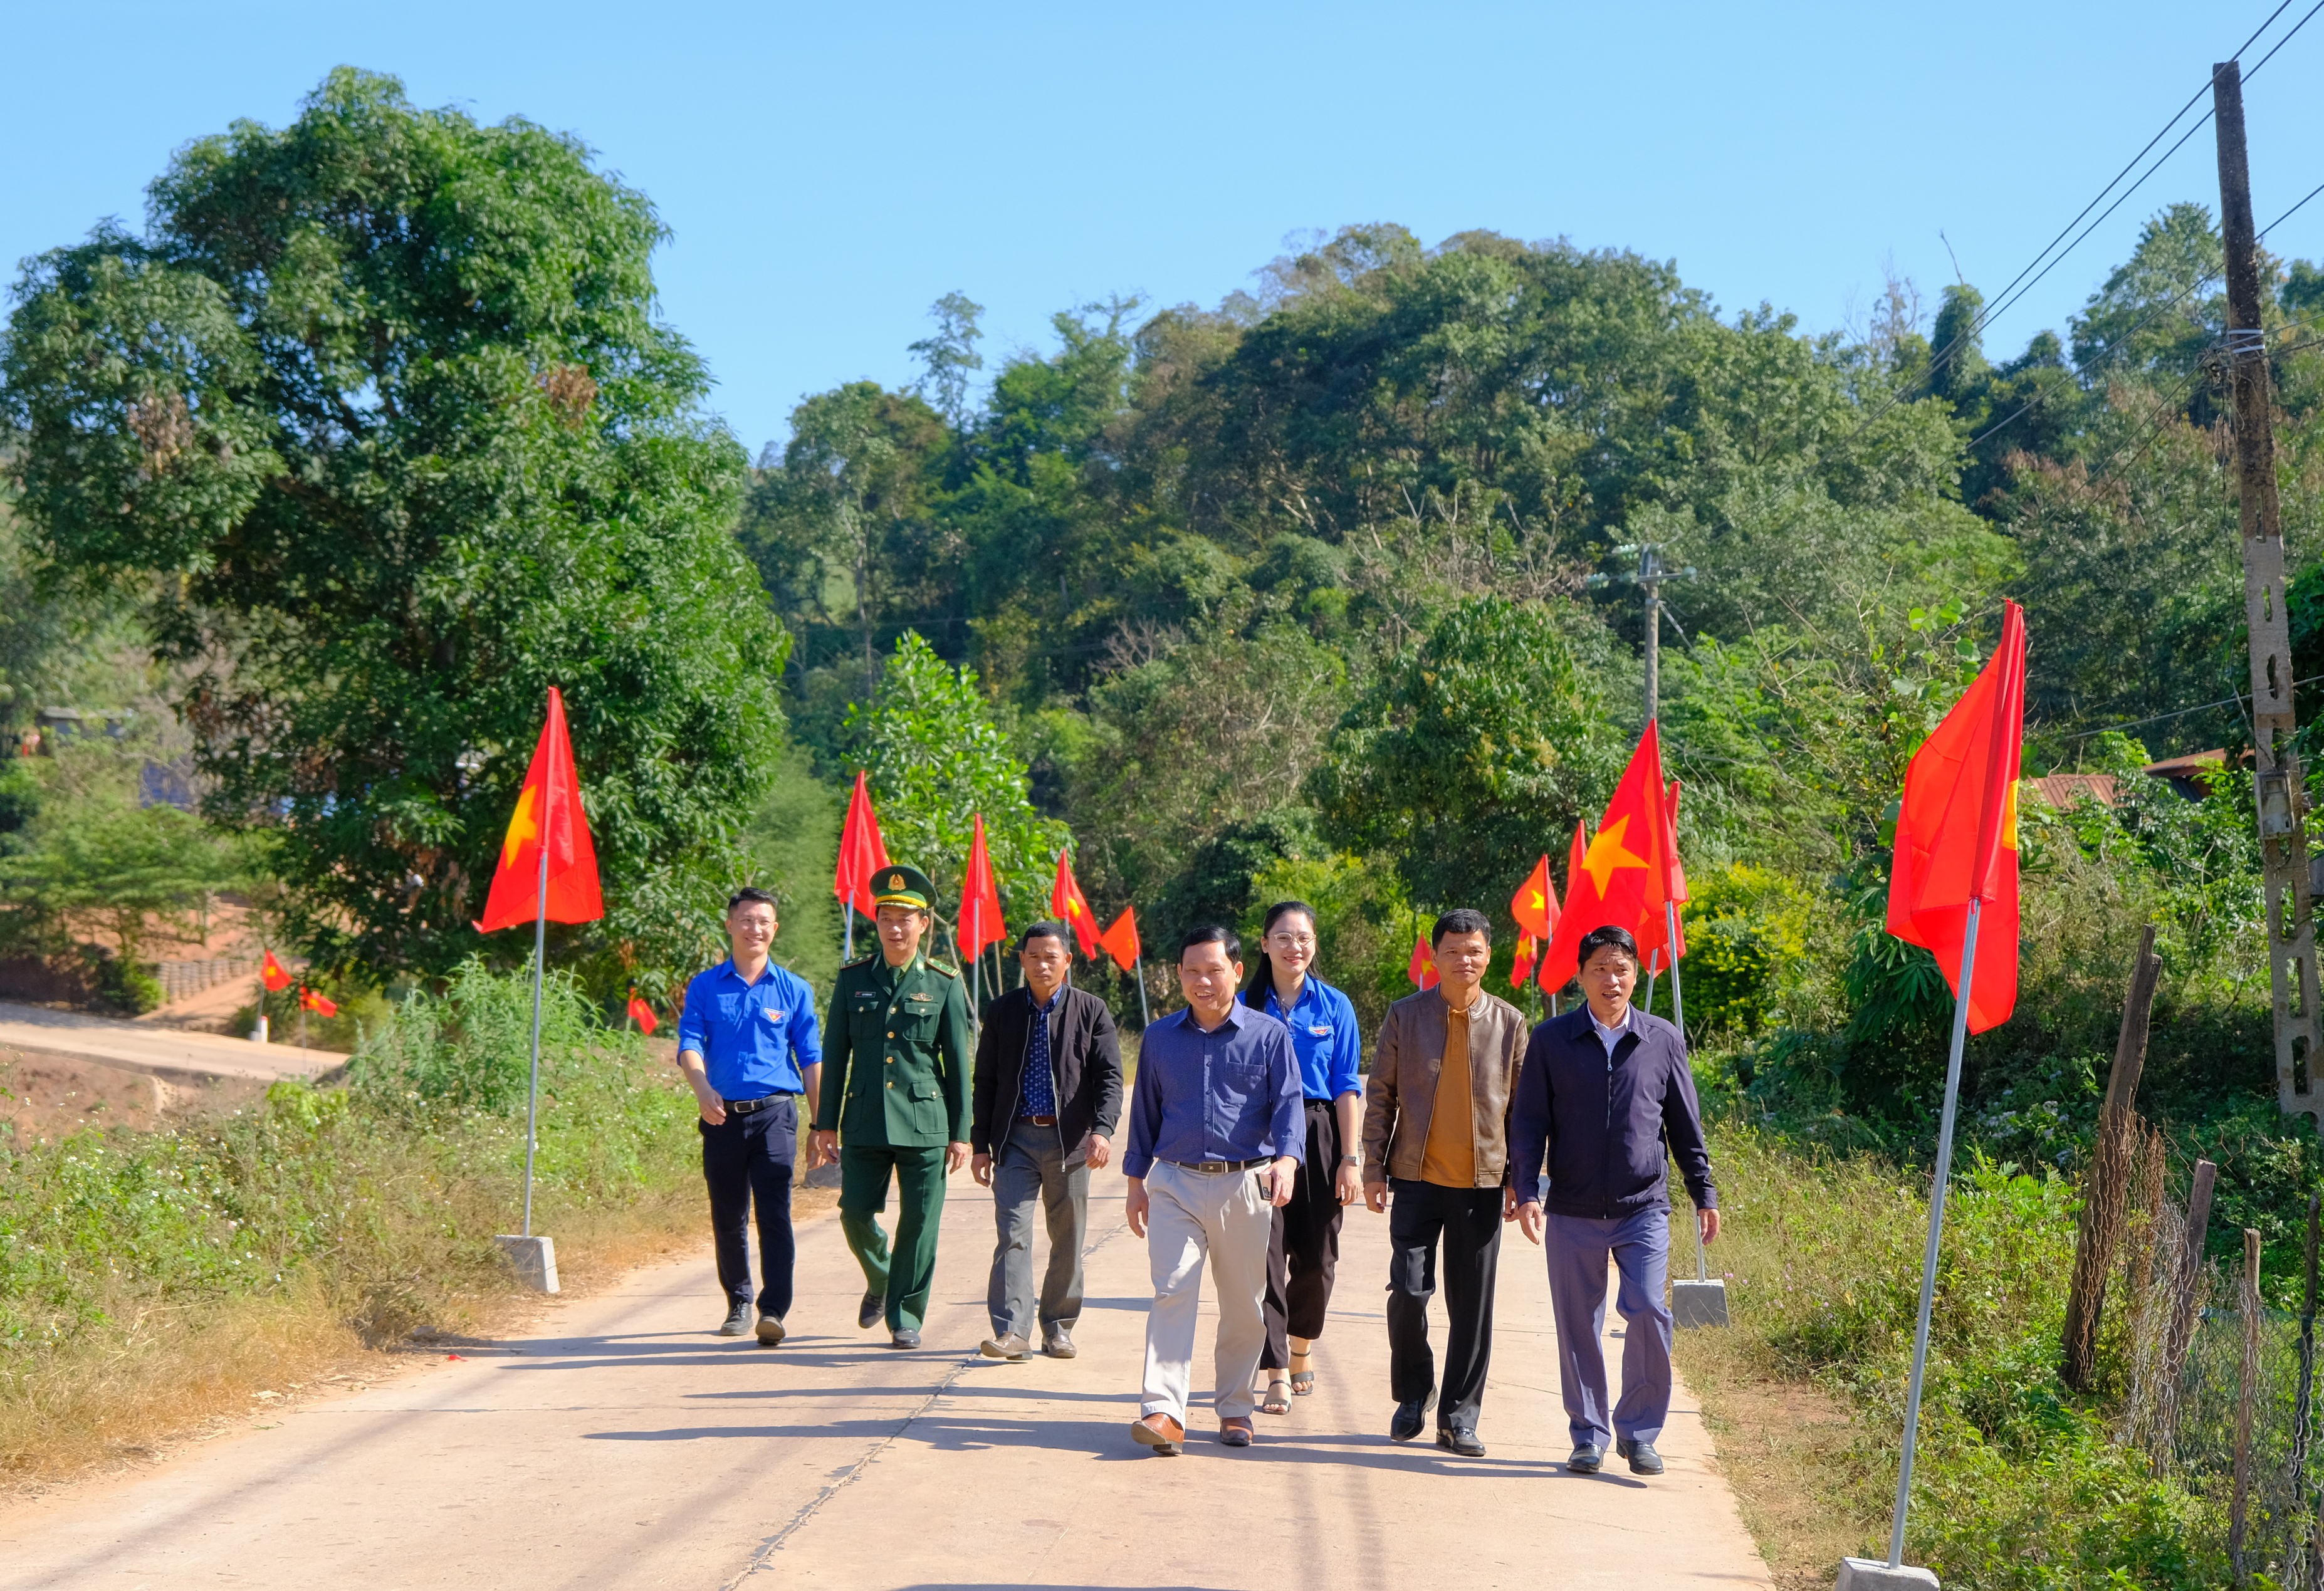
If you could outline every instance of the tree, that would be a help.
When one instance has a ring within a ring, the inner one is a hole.
[[[44,812],[31,828],[29,849],[0,864],[12,899],[69,933],[93,929],[109,936],[123,962],[142,961],[155,919],[189,933],[196,913],[214,892],[229,886],[237,875],[236,858],[190,814],[166,805],[139,807],[120,791],[108,789]]]
[[[984,308],[956,290],[937,300],[929,312],[939,326],[936,336],[909,344],[908,351],[921,357],[927,374],[913,391],[925,399],[934,390],[933,405],[956,433],[965,429],[971,415],[967,400],[972,372],[982,369],[984,362],[974,347],[983,336],[978,325]]]
[[[1349,850],[1390,859],[1414,903],[1441,908],[1466,905],[1500,912],[1534,857],[1560,850],[1579,817],[1595,818],[1629,749],[1607,722],[1600,685],[1582,668],[1569,630],[1582,617],[1489,596],[1464,602],[1443,617],[1421,644],[1389,663],[1344,717],[1308,787],[1323,816],[1324,836]]]
[[[989,853],[1007,915],[1020,923],[1046,913],[1051,867],[1070,836],[1064,824],[1041,818],[1029,804],[1025,763],[1014,757],[977,688],[974,672],[948,667],[917,632],[908,631],[898,639],[872,702],[851,707],[844,731],[849,752],[866,768],[889,855],[926,871],[945,900],[940,908],[948,916],[969,856],[974,816],[984,817]]]
[[[698,956],[781,726],[774,691],[788,645],[729,533],[744,463],[739,446],[698,409],[708,378],[685,341],[654,318],[649,254],[664,234],[647,199],[592,169],[584,145],[518,119],[484,128],[455,111],[416,111],[394,79],[339,69],[281,131],[248,123],[185,146],[152,186],[143,236],[109,227],[29,262],[0,354],[0,414],[23,518],[42,554],[85,584],[128,575],[161,591],[151,617],[161,655],[189,671],[180,704],[213,788],[204,810],[229,828],[263,831],[293,895],[293,933],[335,970],[446,972],[477,948],[475,916],[552,684],[564,687],[586,800],[608,884],[606,921],[554,935],[560,956],[586,959],[603,985]]]

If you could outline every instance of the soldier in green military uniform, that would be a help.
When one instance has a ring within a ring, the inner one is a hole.
[[[819,1157],[841,1163],[841,1228],[868,1282],[858,1325],[866,1329],[885,1315],[893,1347],[917,1348],[931,1289],[945,1178],[969,1158],[969,1097],[973,1050],[964,989],[958,970],[927,960],[920,943],[931,919],[934,887],[919,869],[893,864],[876,870],[872,879],[881,952],[842,968],[832,994],[814,1139]],[[897,1182],[900,1205],[892,1249],[875,1217],[884,1209],[891,1172]]]

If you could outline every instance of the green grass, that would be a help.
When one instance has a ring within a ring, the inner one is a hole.
[[[2074,1187],[2057,1174],[2029,1175],[1969,1153],[1958,1168],[1947,1210],[1907,1554],[1962,1591],[2057,1591],[2068,1587],[2191,1587],[2221,1583],[2224,1522],[2216,1504],[2148,1475],[2143,1460],[2106,1439],[2107,1405],[2070,1393],[2056,1375],[2077,1207]],[[1729,1279],[1732,1332],[1688,1334],[1681,1363],[1711,1384],[1738,1376],[1810,1383],[1854,1413],[1848,1435],[1823,1468],[1821,1506],[1862,1531],[1856,1550],[1885,1557],[1886,1521],[1894,1493],[1927,1218],[1925,1178],[1875,1154],[1828,1152],[1766,1132],[1729,1127],[1717,1133],[1713,1152],[1729,1224],[1717,1250]]]
[[[471,1322],[508,1294],[510,1281],[491,1237],[518,1228],[521,1207],[530,979],[493,976],[473,963],[456,976],[446,997],[407,1001],[352,1064],[346,1083],[319,1090],[292,1081],[275,1084],[256,1108],[154,1133],[88,1130],[58,1141],[0,1145],[0,1473],[53,1474],[150,1435],[180,1412],[171,1395],[235,1382],[232,1321],[267,1320],[280,1355],[314,1354]],[[638,1038],[600,1027],[576,985],[553,979],[547,999],[534,1228],[579,1245],[698,1221],[699,1174],[692,1100]]]

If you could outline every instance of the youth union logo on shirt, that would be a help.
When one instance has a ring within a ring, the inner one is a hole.
[[[770,1025],[779,1024],[786,1019],[787,1015],[785,1011],[771,1007],[762,1007],[762,1016]]]
[[[1334,1029],[1329,1025],[1312,1025],[1310,1031],[1312,1035],[1320,1037],[1330,1036]]]

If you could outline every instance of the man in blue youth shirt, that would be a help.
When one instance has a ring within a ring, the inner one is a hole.
[[[731,897],[725,922],[733,956],[689,981],[678,1029],[678,1063],[696,1097],[719,1281],[731,1306],[718,1334],[734,1338],[750,1329],[752,1301],[746,1233],[754,1201],[761,1246],[756,1339],[768,1347],[780,1343],[792,1295],[795,1250],[789,1205],[798,1138],[798,1100],[819,1087],[821,1048],[812,989],[802,978],[769,960],[778,926],[775,899],[765,890],[745,887]]]
[[[1141,1415],[1132,1426],[1133,1439],[1161,1455],[1176,1455],[1183,1443],[1204,1261],[1212,1265],[1219,1311],[1213,1382],[1222,1444],[1245,1448],[1252,1442],[1253,1380],[1266,1338],[1262,1301],[1273,1210],[1288,1200],[1304,1149],[1302,1077],[1283,1022],[1242,1004],[1237,997],[1243,972],[1239,939],[1230,929],[1195,928],[1181,943],[1179,976],[1187,1007],[1146,1028],[1129,1112],[1125,1212],[1133,1236],[1147,1238],[1155,1293],[1148,1326]]]

